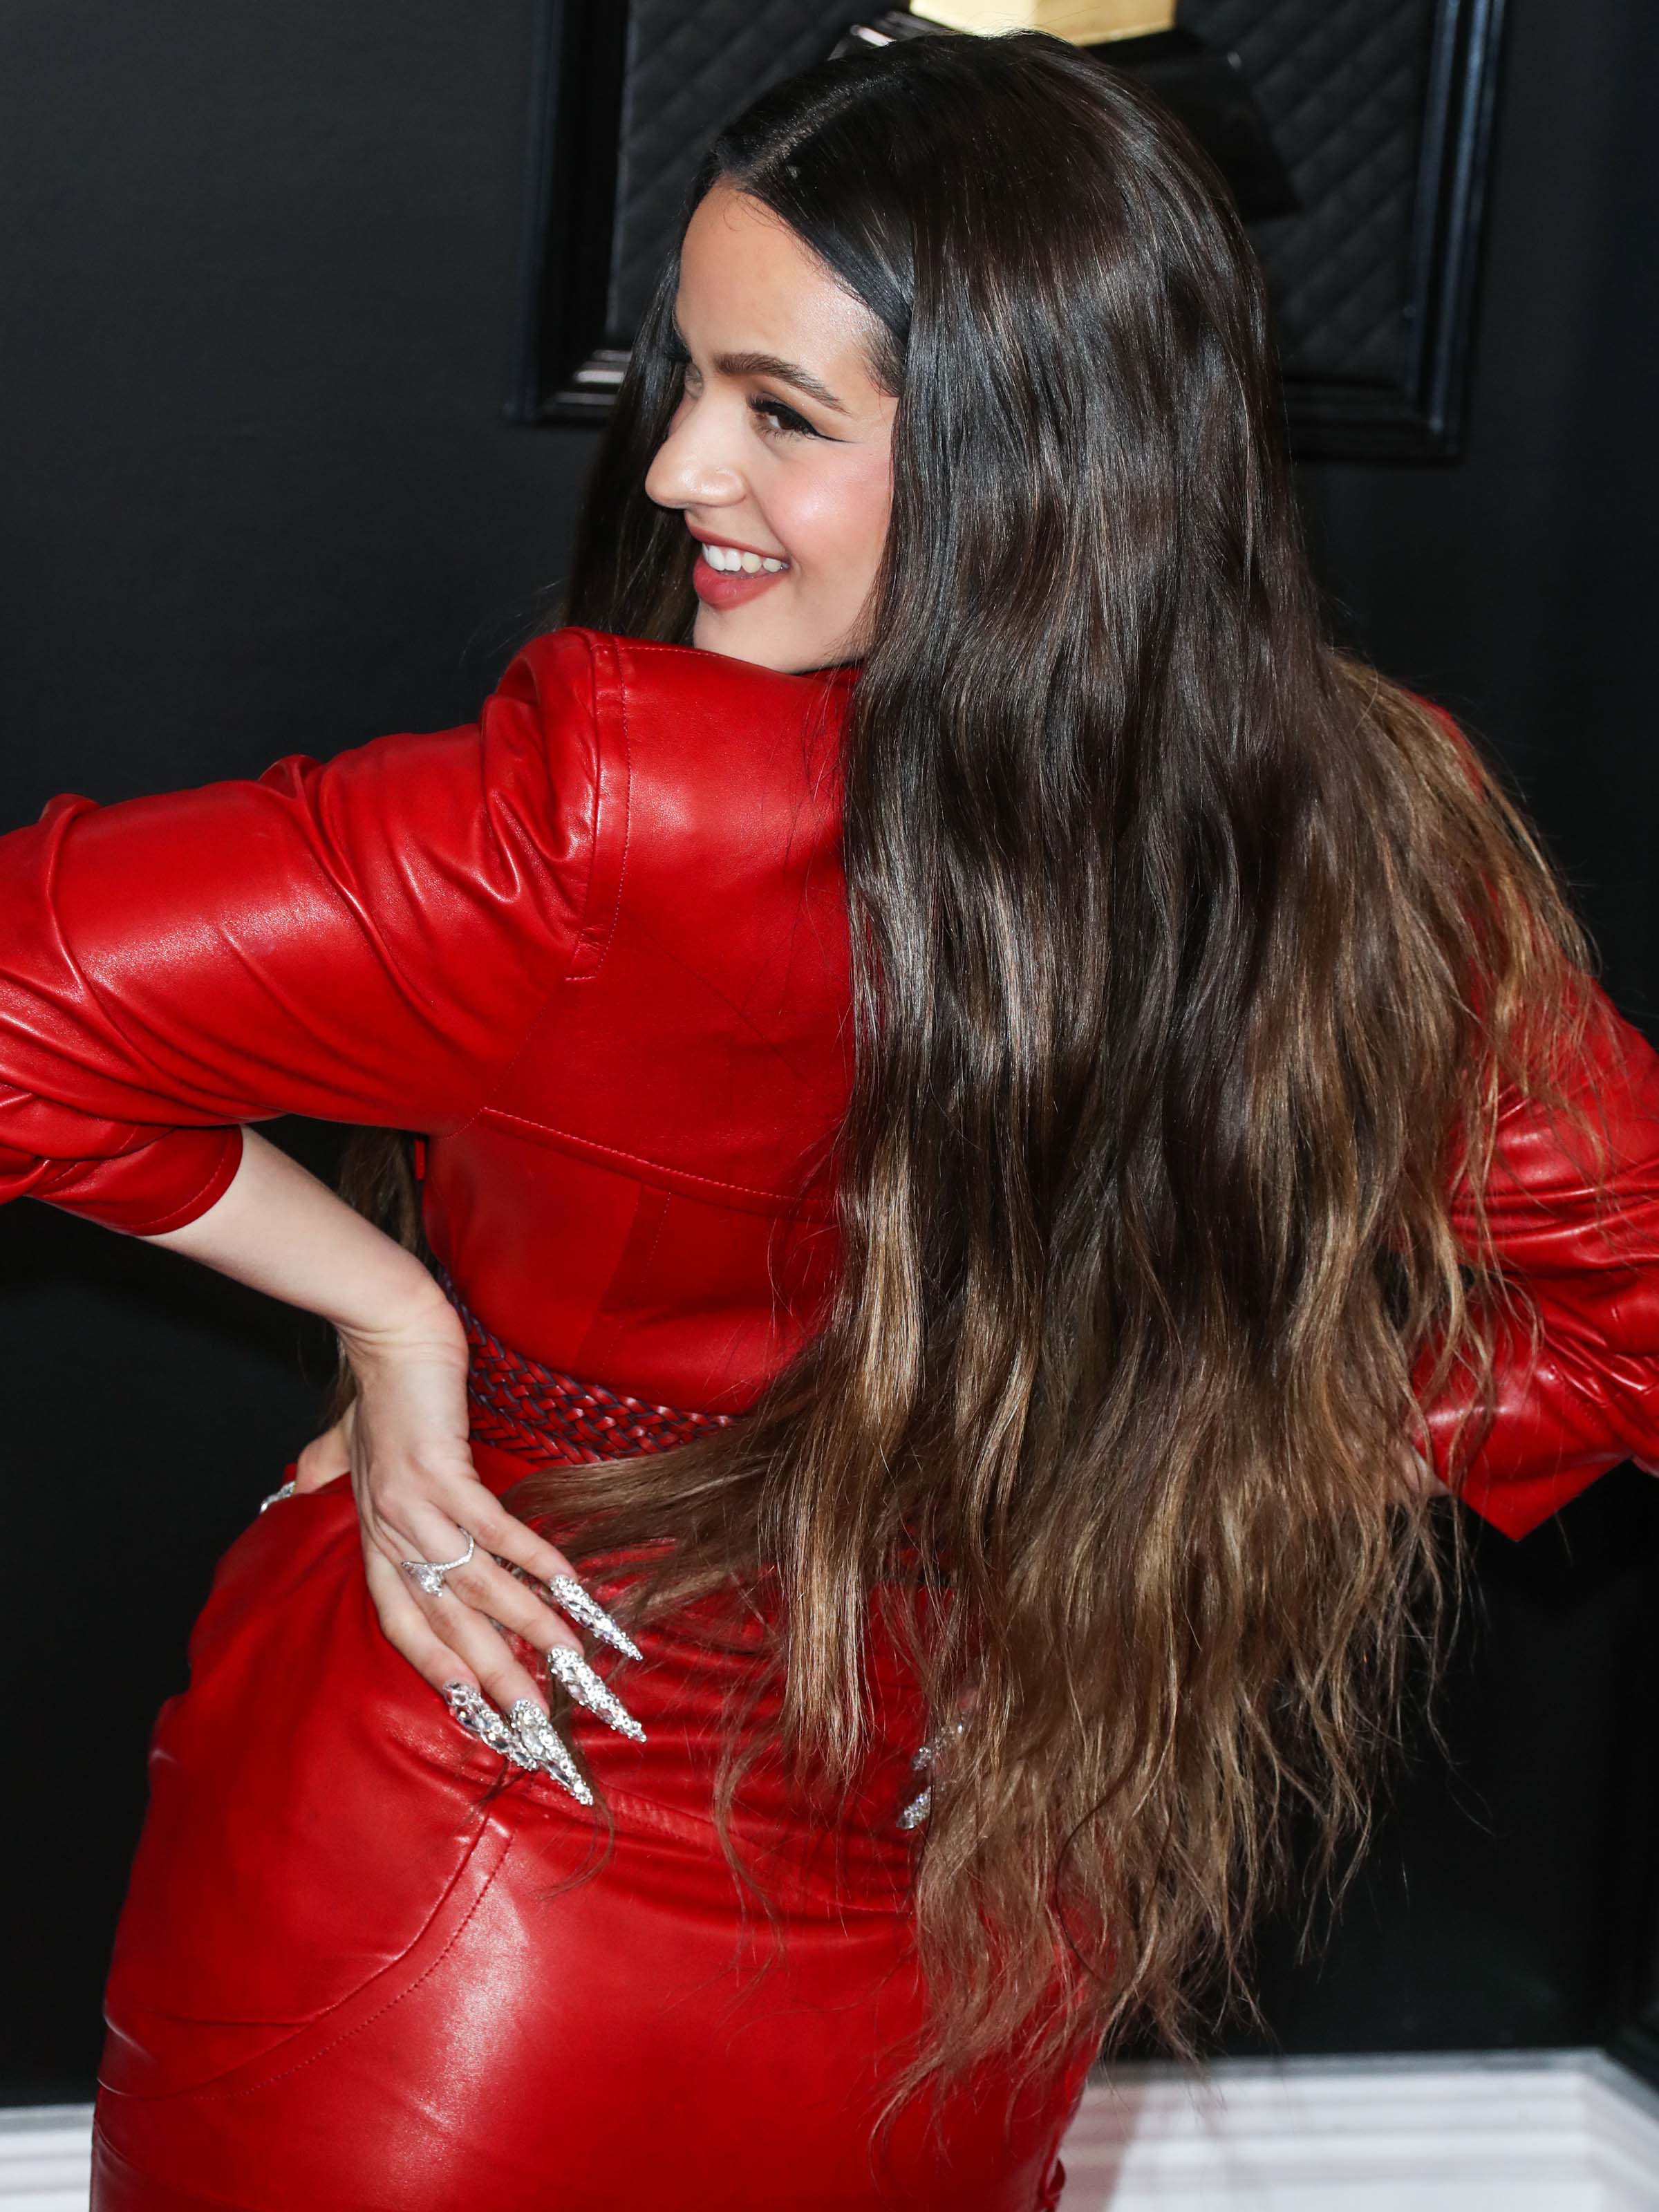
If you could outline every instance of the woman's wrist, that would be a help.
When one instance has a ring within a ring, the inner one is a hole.
[[[346,1358],[356,1372],[382,1360],[413,1354],[426,1358],[449,1356],[465,1367],[469,1355],[464,1327],[456,1310],[432,1276],[410,1255],[409,1280],[386,1286],[372,1316],[335,1320],[335,1328]]]

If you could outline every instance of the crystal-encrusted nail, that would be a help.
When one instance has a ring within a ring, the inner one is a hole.
[[[911,1763],[914,1770],[921,1771],[933,1764],[938,1754],[938,1747],[931,1739],[922,1743],[913,1756]],[[959,1718],[951,1724],[951,1735],[959,1738],[965,1731],[967,1725],[966,1719]]]
[[[490,1748],[526,1771],[535,1769],[540,1762],[530,1753],[512,1723],[495,1710],[474,1686],[459,1680],[444,1685],[444,1694],[456,1722]]]
[[[556,1604],[578,1623],[623,1655],[637,1661],[643,1656],[639,1648],[605,1608],[599,1604],[574,1577],[562,1574],[552,1578],[548,1586]]]
[[[931,1809],[931,1789],[925,1789],[897,1814],[896,1825],[902,1830],[912,1830],[919,1826],[927,1818]]]
[[[636,1741],[644,1742],[647,1732],[580,1655],[568,1646],[559,1645],[548,1650],[547,1659],[550,1677],[557,1680],[574,1701],[596,1715],[614,1729]]]
[[[930,1784],[905,1806],[897,1816],[896,1825],[903,1830],[913,1830],[920,1826],[931,1814],[932,1789]],[[939,1755],[939,1746],[932,1740],[927,1740],[919,1747],[911,1759],[912,1770],[919,1773],[933,1767]],[[959,1738],[966,1732],[966,1719],[958,1717],[951,1726],[951,1735]]]
[[[592,1794],[570,1753],[548,1717],[532,1699],[521,1697],[510,1708],[508,1717],[526,1747],[536,1754],[535,1761],[584,1806],[592,1806]]]

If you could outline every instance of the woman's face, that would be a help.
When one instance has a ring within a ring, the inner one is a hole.
[[[692,573],[699,603],[692,642],[699,647],[793,673],[860,658],[865,648],[864,620],[888,525],[892,422],[897,401],[872,382],[866,354],[879,329],[864,305],[840,287],[779,217],[730,186],[717,184],[697,206],[684,241],[675,314],[688,359],[682,397],[645,479],[650,499],[683,513],[690,532],[703,544]]]

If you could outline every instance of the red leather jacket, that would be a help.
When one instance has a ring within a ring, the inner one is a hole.
[[[102,807],[68,796],[0,842],[0,1197],[27,1193],[135,1234],[177,1228],[204,1211],[234,1175],[243,1122],[286,1112],[420,1131],[428,1141],[427,1233],[469,1306],[515,1349],[617,1390],[690,1409],[740,1410],[809,1330],[836,1261],[831,1193],[823,1170],[851,1079],[846,914],[839,862],[836,736],[853,668],[792,678],[711,654],[573,629],[534,640],[515,659],[476,724],[433,734],[388,736],[322,763],[295,755],[260,776]],[[1659,1056],[1620,1021],[1582,1069],[1614,1138],[1613,1204],[1598,1228],[1583,1179],[1539,1117],[1514,1098],[1505,1106],[1490,1207],[1501,1253],[1540,1310],[1546,1341],[1534,1359],[1517,1338],[1503,1360],[1499,1419],[1465,1486],[1467,1502],[1513,1537],[1523,1534],[1601,1472],[1630,1455],[1659,1461]],[[1439,1471],[1460,1404],[1454,1392],[1428,1410]]]

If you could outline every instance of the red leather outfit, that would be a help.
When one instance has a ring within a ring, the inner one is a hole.
[[[289,1111],[426,1134],[426,1230],[459,1293],[504,1344],[613,1390],[680,1408],[740,1413],[810,1328],[836,1261],[825,1160],[851,1077],[836,748],[851,669],[791,678],[704,653],[570,629],[533,641],[471,726],[383,738],[320,765],[296,756],[261,777],[103,807],[68,797],[0,842],[0,1196],[28,1193],[132,1232],[157,1233],[201,1214],[234,1175],[241,1122]],[[587,1880],[592,1819],[543,1776],[502,1771],[383,1639],[364,1587],[349,1486],[342,1480],[260,1514],[226,1553],[191,1642],[191,1688],[163,1707],[151,1747],[151,1802],[113,1957],[95,2146],[96,2212],[185,2212],[189,2208],[580,2212],[604,2205],[730,2212],[875,2205],[1025,2212],[1056,2201],[1056,2149],[1087,2065],[1012,2102],[993,2076],[872,2142],[871,2118],[920,2008],[904,1911],[912,1838],[896,1826],[922,1724],[907,1680],[878,1650],[881,1737],[858,1795],[833,1832],[763,1777],[736,1825],[779,1911],[781,1942],[732,1882],[708,1815],[721,1697],[743,1648],[716,1660],[668,1622],[616,1680],[648,1735],[639,1747],[579,1717],[574,1729],[616,1820],[615,1844]],[[1500,1417],[1465,1495],[1515,1536],[1629,1453],[1659,1459],[1659,1058],[1622,1024],[1615,1051],[1587,1067],[1615,1136],[1614,1212],[1598,1230],[1575,1170],[1518,1103],[1507,1113],[1492,1212],[1500,1243],[1545,1316],[1544,1352],[1506,1362]],[[500,1492],[525,1465],[478,1441],[479,1474]],[[1456,1407],[1430,1409],[1437,1453]]]

